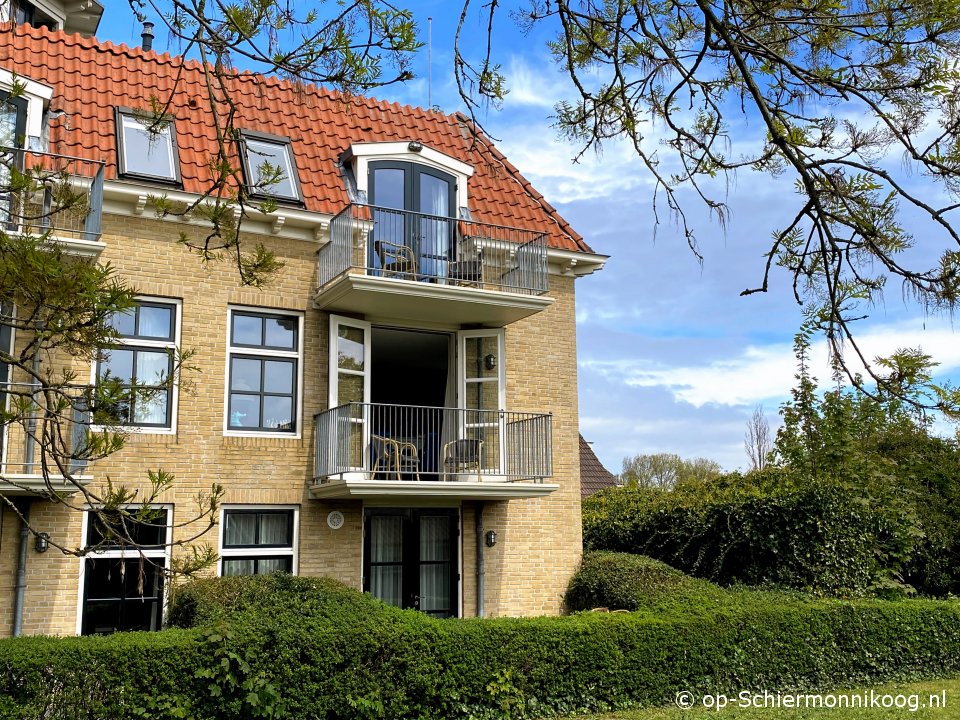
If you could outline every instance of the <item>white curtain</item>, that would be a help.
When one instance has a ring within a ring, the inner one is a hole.
[[[253,545],[256,541],[256,515],[251,513],[227,513],[224,531],[224,546],[234,546]]]
[[[371,594],[388,604],[396,606],[402,606],[402,531],[403,518],[399,516],[374,515],[369,518],[371,525],[370,571],[371,577]],[[377,563],[398,563],[395,565],[382,565]]]
[[[289,543],[290,533],[290,513],[269,513],[271,514],[260,514],[260,537],[259,544],[264,545],[285,545]]]
[[[424,612],[451,611],[450,587],[450,559],[451,555],[449,526],[450,518],[443,516],[435,517],[421,516],[420,521],[420,609]]]

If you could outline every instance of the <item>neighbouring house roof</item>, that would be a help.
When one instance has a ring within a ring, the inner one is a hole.
[[[617,477],[605,468],[595,454],[587,441],[580,434],[579,441],[581,488],[581,496],[585,497],[605,488],[617,486]]]
[[[548,232],[548,245],[555,249],[592,252],[587,244],[482,133],[475,133],[465,118],[357,96],[349,97],[315,86],[298,87],[287,80],[239,72],[226,81],[236,107],[235,127],[290,137],[302,188],[305,210],[333,215],[350,202],[338,163],[345,150],[354,142],[405,142],[414,140],[473,166],[475,172],[469,181],[469,206],[474,221]],[[5,27],[5,47],[0,48],[0,66],[54,88],[51,109],[65,111],[68,123],[61,123],[51,141],[51,152],[107,162],[107,180],[118,177],[114,108],[119,106],[149,110],[151,95],[166,100],[180,76],[171,108],[175,118],[183,191],[201,193],[210,186],[211,172],[207,164],[218,146],[202,67],[197,61],[29,26]]]

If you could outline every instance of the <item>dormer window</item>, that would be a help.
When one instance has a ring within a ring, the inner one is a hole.
[[[120,109],[117,113],[119,175],[168,182],[180,182],[179,165],[176,142],[175,123],[173,119],[160,123],[155,127],[150,127],[151,120],[132,110]]]
[[[252,195],[274,199],[298,202],[302,199],[297,171],[289,139],[265,134],[242,131],[241,143],[244,165],[244,171],[249,191]]]

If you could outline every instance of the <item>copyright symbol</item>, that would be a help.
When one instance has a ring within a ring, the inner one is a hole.
[[[681,691],[676,694],[675,699],[675,704],[681,709],[691,709],[695,703],[695,698],[692,692],[688,691]]]

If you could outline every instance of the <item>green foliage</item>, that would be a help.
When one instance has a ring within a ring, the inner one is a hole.
[[[835,686],[881,678],[905,678],[960,670],[960,608],[955,602],[810,600],[744,591],[720,591],[715,610],[694,613],[688,602],[695,581],[674,582],[673,573],[647,562],[665,611],[620,614],[586,613],[563,617],[439,620],[389,607],[328,581],[278,576],[226,583],[230,591],[216,592],[217,581],[205,581],[201,593],[183,588],[178,598],[193,597],[194,619],[207,618],[203,628],[85,638],[21,638],[0,641],[0,707],[3,717],[114,720],[130,718],[228,720],[253,717],[300,718],[478,719],[529,718],[667,702],[681,689],[784,688]]]
[[[708,486],[665,493],[612,488],[584,499],[583,505],[584,544],[587,549],[620,551],[647,554],[691,574],[724,584],[773,585],[825,594],[856,595],[898,587],[896,581],[913,548],[917,534],[917,525],[907,506],[898,506],[891,497],[877,503],[859,495],[840,483],[802,483],[779,471],[768,471],[747,476],[735,474],[722,477]]]
[[[602,551],[584,553],[580,567],[571,579],[565,597],[566,608],[570,611],[578,611],[605,608],[612,610],[643,610],[659,614],[673,614],[677,612],[701,613],[714,611],[729,604],[730,594],[712,583],[691,577],[661,562],[643,555]]]
[[[929,416],[916,409],[932,391],[929,381],[933,366],[928,356],[902,351],[881,362],[890,371],[870,393],[843,386],[838,378],[836,387],[821,394],[816,392],[816,379],[810,376],[807,366],[808,338],[802,332],[795,343],[798,362],[797,386],[781,411],[784,422],[776,436],[773,461],[787,472],[817,483],[844,483],[852,494],[868,498],[874,507],[884,508],[888,515],[900,513],[917,518],[917,540],[903,567],[903,578],[921,592],[940,595],[960,591],[960,449],[956,440],[932,435]]]
[[[639,454],[623,460],[620,478],[623,484],[630,487],[658,488],[668,490],[680,485],[695,485],[704,483],[722,473],[722,468],[714,461],[704,458],[696,458],[692,460],[686,460],[674,454],[664,453],[655,454]]]

